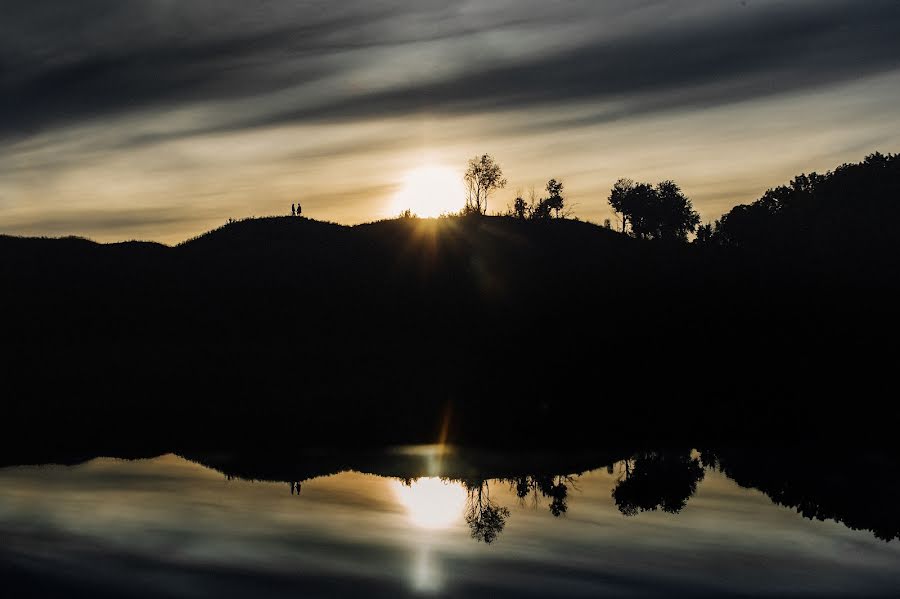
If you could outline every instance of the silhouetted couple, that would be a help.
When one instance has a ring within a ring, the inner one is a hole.
[[[292,204],[292,216],[300,216],[302,211],[300,204],[296,204]]]

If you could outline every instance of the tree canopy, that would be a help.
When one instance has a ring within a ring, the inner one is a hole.
[[[521,219],[538,220],[547,219],[552,217],[565,218],[569,213],[566,206],[563,190],[564,184],[553,177],[548,182],[545,188],[548,196],[538,199],[532,187],[530,204],[520,195],[515,198],[513,205],[507,214]]]
[[[502,169],[492,156],[484,153],[481,157],[475,156],[469,160],[467,170],[464,176],[464,180],[467,185],[467,193],[465,213],[486,214],[488,209],[488,200],[492,191],[504,188],[507,182],[503,175]]]
[[[700,222],[699,214],[694,210],[691,202],[684,194],[675,182],[668,180],[659,183],[655,186],[645,183],[636,183],[629,179],[619,179],[612,188],[608,200],[610,205],[622,220],[622,232],[629,232],[636,237],[644,239],[672,240],[685,241],[690,233],[694,232]]]
[[[814,172],[797,176],[790,183],[770,189],[758,200],[748,205],[738,205],[716,222],[709,241],[714,244],[750,250],[769,250],[797,245],[833,250],[850,247],[889,246],[896,235],[894,227],[900,215],[900,206],[896,201],[900,194],[900,155],[874,153],[858,164],[845,164],[823,175]]]

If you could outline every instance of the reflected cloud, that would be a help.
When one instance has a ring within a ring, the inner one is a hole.
[[[392,471],[423,468],[429,447],[352,457],[317,454],[317,471],[289,458],[288,477],[307,471],[301,497],[291,496],[285,482],[245,481],[174,456],[132,461],[96,459],[74,467],[0,468],[0,563],[6,589],[40,580],[57,596],[169,596],[174,588],[185,597],[230,596],[278,597],[287,595],[395,597],[424,594],[458,597],[580,596],[597,594],[655,596],[783,596],[785,588],[806,588],[808,596],[891,595],[900,587],[900,545],[880,541],[870,532],[849,530],[881,522],[878,535],[891,536],[896,490],[884,477],[895,470],[888,455],[844,456],[811,452],[645,451],[626,461],[594,459],[592,470],[578,477],[521,473],[516,455],[501,457],[459,452],[443,467],[487,473],[482,477],[398,479],[351,470]],[[647,507],[634,517],[624,518],[613,493],[631,475],[645,491],[632,505]],[[280,472],[276,465],[257,464],[258,473]],[[847,475],[857,481],[854,488],[839,483]],[[803,513],[773,503],[802,507]]]

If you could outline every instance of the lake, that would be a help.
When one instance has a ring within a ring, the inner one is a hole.
[[[352,453],[308,451],[290,455],[168,454],[143,459],[91,458],[68,465],[10,466],[0,469],[0,581],[11,596],[158,597],[383,597],[784,596],[900,596],[900,570],[895,471],[870,455],[836,463],[806,454],[796,458],[783,450],[719,451],[484,452],[428,446]]]

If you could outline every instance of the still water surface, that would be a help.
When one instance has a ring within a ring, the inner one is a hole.
[[[612,461],[595,469],[558,474],[501,474],[484,476],[459,453],[447,457],[434,448],[406,448],[387,455],[367,472],[297,473],[296,481],[245,480],[234,475],[227,459],[167,456],[129,461],[103,457],[72,466],[23,466],[0,469],[0,571],[5,587],[25,595],[110,597],[517,596],[900,596],[900,543],[881,540],[870,530],[855,530],[832,519],[808,519],[754,488],[744,488],[691,451],[666,464],[638,459]]]

